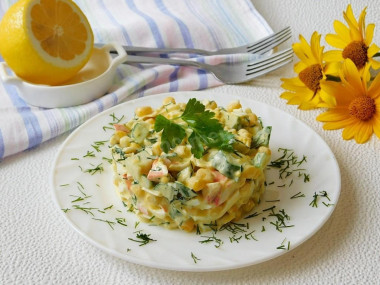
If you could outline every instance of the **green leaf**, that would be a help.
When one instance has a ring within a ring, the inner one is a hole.
[[[200,136],[195,132],[193,132],[188,139],[189,142],[191,146],[191,151],[197,159],[202,157],[204,152],[204,148],[202,140]]]
[[[209,110],[205,110],[205,106],[194,98],[191,98],[188,102],[184,111],[178,119],[181,119],[187,123],[192,132],[188,139],[191,146],[191,151],[197,159],[198,158],[202,157],[206,147],[211,148],[215,148],[230,152],[234,151],[233,150],[234,135],[224,130],[223,125],[218,120],[214,118],[215,114]],[[161,147],[166,153],[171,148],[182,142],[186,135],[184,128],[170,120],[167,119],[161,115],[156,117],[155,130],[159,131],[163,130]]]
[[[164,152],[168,153],[170,149],[181,143],[184,138],[185,138],[186,134],[185,130],[179,125],[175,123],[161,115],[157,115],[154,128],[156,132],[163,130],[161,138],[161,147]]]

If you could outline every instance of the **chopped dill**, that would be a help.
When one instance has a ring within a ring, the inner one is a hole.
[[[254,213],[249,215],[244,218],[245,219],[247,219],[255,217],[259,215],[260,215],[260,213],[254,212]]]
[[[73,205],[73,208],[76,209],[80,210],[86,213],[87,214],[92,214],[90,215],[94,216],[94,213],[93,215],[92,210],[98,210],[98,208],[88,207],[83,207],[79,205]]]
[[[200,259],[199,258],[195,256],[193,252],[191,252],[191,256],[195,264],[196,263],[198,263],[196,262],[202,260]]]
[[[223,243],[223,241],[215,236],[214,232],[212,236],[201,236],[201,237],[206,239],[199,241],[199,243],[206,243],[215,242],[214,246],[216,247],[214,248],[219,248]]]
[[[101,219],[97,218],[93,218],[91,219],[107,223],[111,228],[113,231],[114,229],[113,225],[117,224],[116,223],[112,221]]]
[[[95,157],[94,151],[87,151],[87,152],[83,157],[83,158],[90,157]]]
[[[150,242],[155,241],[157,241],[151,238],[150,239],[150,234],[143,233],[140,231],[134,232],[136,235],[136,239],[128,238],[130,240],[141,244],[138,246],[143,246],[149,243]]]
[[[126,219],[124,218],[116,218],[117,223],[123,226],[127,226],[126,221]]]
[[[299,192],[294,195],[290,197],[290,199],[294,199],[298,198],[305,197],[305,194],[304,194],[300,192]]]

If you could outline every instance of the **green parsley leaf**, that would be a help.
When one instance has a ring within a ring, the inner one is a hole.
[[[233,151],[234,135],[224,130],[223,126],[218,120],[214,118],[214,113],[208,110],[205,110],[205,106],[194,98],[191,98],[188,102],[184,111],[179,118],[186,122],[188,124],[188,128],[192,130],[192,134],[187,138],[191,146],[191,151],[197,159],[198,158],[202,157],[206,147],[211,148],[215,148],[231,152]],[[186,135],[184,128],[170,120],[167,119],[161,115],[156,117],[155,130],[158,131],[164,130],[162,134],[161,147],[165,152],[182,142]]]
[[[186,134],[185,130],[179,125],[175,123],[161,115],[157,115],[154,128],[156,132],[163,130],[161,142],[161,147],[164,152],[168,153],[171,147],[172,148],[173,148],[180,143],[181,143],[184,138],[185,138]]]

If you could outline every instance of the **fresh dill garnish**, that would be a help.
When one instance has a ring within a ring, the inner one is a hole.
[[[88,173],[92,175],[94,175],[94,174],[103,172],[104,170],[102,163],[99,164],[95,166],[93,165],[92,164],[90,165],[95,167],[91,168],[85,169],[83,171],[83,169],[81,170],[85,173]]]
[[[103,126],[103,131],[109,130],[108,129],[112,130],[115,128],[108,126]]]
[[[254,213],[249,215],[244,218],[245,219],[247,219],[255,217],[259,215],[260,215],[260,213],[254,212]]]
[[[112,158],[102,157],[102,159],[106,161],[110,164],[112,164],[113,159]]]
[[[109,115],[112,119],[112,124],[117,124],[121,122],[124,118],[124,115],[123,115],[119,118],[113,113]]]
[[[107,223],[111,228],[113,231],[114,229],[113,225],[117,224],[116,223],[112,221],[101,219],[97,218],[93,218],[91,219]]]
[[[136,239],[128,238],[130,240],[141,244],[138,246],[143,246],[149,243],[150,242],[157,241],[151,238],[150,239],[150,234],[142,233],[142,231],[133,232],[136,234]]]
[[[297,193],[290,197],[290,199],[294,199],[298,198],[305,197],[305,194],[304,194],[300,192]]]
[[[212,222],[208,224],[203,224],[208,227],[212,230],[212,231],[216,233],[217,231],[217,225],[216,220],[214,223]]]
[[[276,230],[280,232],[282,232],[282,229],[285,228],[293,227],[295,225],[289,225],[288,222],[290,220],[290,216],[286,213],[284,209],[280,210],[277,212],[276,212],[272,209],[271,214],[270,212],[269,217],[273,217],[277,219],[276,220],[269,223],[274,226],[275,226]]]
[[[198,263],[196,262],[201,260],[201,259],[195,256],[193,252],[191,252],[191,256],[195,264],[196,263]]]
[[[319,197],[324,198],[325,198],[329,201],[331,201],[329,195],[328,197],[328,193],[325,191],[320,191],[318,195],[315,191],[313,195],[313,199],[310,203],[309,206],[311,206],[317,208],[318,206]],[[325,206],[331,206],[334,204],[328,204],[324,203]]]
[[[87,151],[87,153],[83,156],[84,158],[89,157],[95,157],[94,151]]]
[[[112,203],[110,206],[104,208],[103,210],[107,210],[112,208],[113,207]]]
[[[220,231],[226,230],[232,233],[233,234],[242,233],[246,232],[246,229],[249,229],[249,223],[244,224],[231,222],[230,223],[224,224],[220,229]]]
[[[298,176],[303,176],[305,183],[310,181],[310,175],[305,173],[306,169],[298,167],[307,162],[307,159],[305,155],[303,155],[302,159],[299,159],[292,149],[280,148],[279,147],[278,152],[282,152],[281,156],[275,160],[271,161],[268,167],[277,168],[279,169],[279,178],[284,179],[294,174],[298,174]],[[279,187],[283,187],[286,185],[278,186]],[[290,185],[293,184],[293,180]]]
[[[242,237],[242,235],[238,237],[234,234],[233,236],[229,237],[230,242],[233,243],[234,242],[239,243],[239,242]]]
[[[213,234],[212,236],[201,236],[201,237],[206,239],[199,241],[199,243],[207,243],[214,242],[215,244],[214,243],[215,248],[219,248],[223,243],[223,242],[220,238],[216,237],[214,233]]]
[[[280,246],[276,247],[276,249],[286,250],[290,250],[290,242],[289,240],[286,247],[285,244],[287,239],[285,238],[282,242]]]
[[[276,206],[273,206],[265,209],[263,209],[263,212],[270,211],[274,211],[272,210],[276,208]]]
[[[65,213],[66,213],[72,209],[69,208],[64,208],[66,209],[60,209]]]
[[[257,238],[252,234],[256,231],[254,230],[250,232],[245,234],[244,237],[245,235],[245,239],[249,240],[253,239],[252,240],[258,241]]]
[[[91,197],[92,196],[87,196],[87,195],[83,197],[81,196],[71,195],[69,196],[76,197],[76,199],[71,201],[71,203],[74,203],[79,202]]]
[[[126,219],[124,218],[116,218],[117,223],[123,226],[127,226],[126,221]]]
[[[98,208],[88,207],[83,207],[79,205],[73,205],[73,208],[76,209],[80,210],[86,213],[87,214],[92,214],[90,215],[94,216],[94,213],[93,215],[92,210],[98,210]]]
[[[84,186],[79,182],[77,182],[78,186],[82,189],[84,189]],[[79,188],[78,187],[78,189],[79,189]]]

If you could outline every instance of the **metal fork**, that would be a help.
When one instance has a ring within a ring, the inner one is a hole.
[[[282,51],[267,56],[263,56],[256,60],[239,62],[223,63],[216,65],[212,65],[192,60],[184,59],[177,59],[163,58],[140,56],[134,56],[128,55],[125,63],[141,63],[166,64],[188,66],[206,70],[214,74],[215,77],[221,81],[228,84],[242,83],[248,81],[277,69],[291,62],[292,61],[293,51],[291,47]]]
[[[122,47],[130,54],[155,53],[163,54],[172,53],[207,55],[234,54],[239,53],[244,53],[263,54],[287,40],[291,37],[291,32],[290,27],[286,27],[278,32],[270,35],[255,42],[254,43],[238,47],[222,49],[213,51],[209,51],[200,49],[178,48],[148,48],[144,47],[124,46]]]

